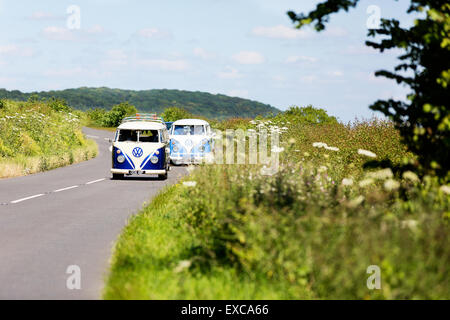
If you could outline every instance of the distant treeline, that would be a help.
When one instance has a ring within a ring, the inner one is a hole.
[[[276,114],[281,111],[269,105],[246,99],[218,94],[213,94],[202,92],[194,92],[177,90],[157,89],[139,91],[116,89],[112,89],[104,87],[98,88],[92,88],[82,87],[82,88],[53,91],[25,93],[17,90],[9,91],[4,89],[0,89],[0,99],[24,100],[29,100],[33,96],[49,99],[53,97],[60,99],[64,99],[71,106],[77,109],[85,110],[96,108],[110,109],[115,105],[119,104],[126,101],[135,106],[140,112],[151,112],[162,113],[167,107],[177,107],[182,108],[192,114],[214,119],[222,119],[236,117],[244,117],[253,118],[257,116],[266,116],[272,114]]]

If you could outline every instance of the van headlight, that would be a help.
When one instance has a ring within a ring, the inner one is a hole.
[[[176,145],[173,146],[173,151],[176,152],[180,151],[179,150],[179,147]]]
[[[119,155],[118,157],[117,155],[117,161],[120,163],[124,163],[125,161],[125,157],[123,155]]]
[[[159,160],[158,157],[154,156],[153,155],[150,159],[150,161],[154,164],[158,163]]]
[[[199,148],[200,152],[204,152],[205,150],[205,146],[203,145]]]

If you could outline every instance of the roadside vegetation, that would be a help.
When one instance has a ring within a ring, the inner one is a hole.
[[[74,111],[62,100],[54,99],[43,101],[33,98],[26,102],[20,102],[8,100],[0,100],[0,178],[6,178],[24,175],[48,170],[67,165],[90,159],[97,155],[97,147],[96,142],[85,139],[81,131],[81,123],[85,118],[82,112]]]
[[[374,119],[342,124],[320,110],[309,107],[291,109],[272,118],[235,119],[222,122],[216,127],[258,130],[279,130],[281,137],[279,172],[270,175],[262,174],[259,165],[205,165],[195,168],[184,181],[163,191],[152,203],[131,219],[116,243],[104,294],[105,299],[330,299],[450,299],[449,273],[450,249],[450,187],[433,175],[421,175],[410,170],[418,160],[401,141],[401,136],[392,122]],[[381,271],[381,290],[369,290],[366,284],[368,278],[367,267],[377,265]]]

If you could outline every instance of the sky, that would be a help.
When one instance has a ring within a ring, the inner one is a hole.
[[[326,31],[318,33],[309,28],[296,30],[287,15],[286,11],[305,12],[311,10],[321,1],[307,0],[91,0],[17,1],[0,0],[0,88],[25,92],[55,90],[88,86],[140,90],[164,88],[218,93],[246,98],[270,104],[282,110],[294,105],[301,106],[311,105],[324,109],[344,122],[381,115],[370,110],[368,106],[377,99],[393,98],[404,99],[408,91],[391,80],[374,77],[374,70],[390,69],[397,64],[398,51],[380,53],[366,46],[368,26],[374,25],[378,11],[382,17],[399,19],[403,27],[413,23],[413,18],[405,14],[409,1],[361,0],[357,8],[331,16]]]

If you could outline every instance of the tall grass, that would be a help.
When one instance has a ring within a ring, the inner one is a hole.
[[[16,102],[3,99],[0,110],[0,178],[6,178],[43,171],[89,159],[97,155],[97,147],[94,142],[86,140],[81,131],[80,114],[75,112],[56,110],[51,103],[41,102]]]
[[[413,157],[400,142],[399,135],[389,122],[376,120],[362,121],[347,125],[335,123],[316,125],[292,123],[287,119],[267,120],[247,122],[249,128],[267,128],[283,132],[280,170],[272,175],[263,175],[258,166],[240,165],[207,165],[199,167],[187,178],[194,183],[178,185],[158,198],[157,208],[152,204],[130,222],[116,245],[111,272],[106,289],[106,298],[178,298],[237,299],[241,298],[326,299],[449,299],[450,294],[448,262],[450,258],[450,186],[440,186],[434,177],[419,178],[414,172],[397,173],[388,168],[363,169],[365,162],[372,159],[385,160],[392,164],[408,161]],[[366,286],[367,268],[375,264],[381,268],[381,290],[371,290]],[[155,250],[164,250],[164,258],[154,254]],[[158,225],[159,221],[166,221],[170,228]]]

